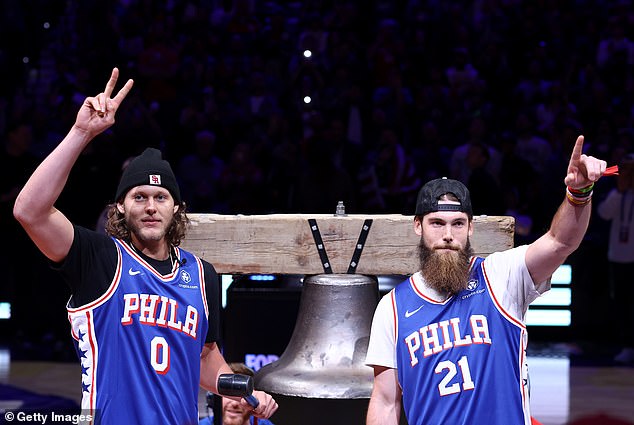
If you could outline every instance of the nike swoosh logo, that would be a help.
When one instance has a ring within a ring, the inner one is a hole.
[[[128,272],[131,276],[137,275],[141,273],[141,271],[137,270],[132,270],[132,268],[130,268]]]
[[[410,317],[419,311],[423,306],[423,304],[416,309],[412,311],[411,312],[407,310],[405,313],[405,318],[409,318]]]

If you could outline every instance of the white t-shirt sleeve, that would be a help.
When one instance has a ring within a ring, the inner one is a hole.
[[[395,315],[393,303],[393,296],[394,290],[392,290],[382,297],[377,306],[374,315],[372,323],[370,337],[365,364],[371,366],[376,365],[391,368],[396,368],[395,326]]]
[[[529,305],[542,294],[550,289],[550,279],[543,282],[534,283],[526,265],[525,258],[528,245],[523,245],[506,251],[491,253],[484,261],[484,269],[494,295],[504,310],[515,318],[523,322]]]

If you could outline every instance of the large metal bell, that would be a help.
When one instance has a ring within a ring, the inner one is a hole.
[[[379,298],[378,283],[376,277],[353,274],[320,274],[305,278],[295,327],[289,343],[278,361],[264,366],[255,374],[255,388],[273,394],[280,407],[272,419],[276,425],[320,423],[337,424],[363,423],[373,384],[373,369],[364,365],[373,314]]]

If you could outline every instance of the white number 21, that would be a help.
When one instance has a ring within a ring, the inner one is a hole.
[[[439,392],[441,396],[449,395],[458,393],[461,391],[459,383],[449,384],[457,374],[457,369],[456,364],[451,361],[446,360],[439,363],[438,364],[435,369],[435,373],[439,374],[446,370],[447,372],[441,381],[438,386]],[[462,356],[457,363],[460,368],[462,376],[462,390],[470,390],[474,389],[474,383],[471,377],[468,361],[466,356]]]

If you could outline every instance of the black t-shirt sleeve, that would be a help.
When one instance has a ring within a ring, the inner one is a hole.
[[[208,331],[205,341],[206,343],[215,342],[219,342],[220,336],[220,288],[219,277],[212,264],[202,259],[204,273],[206,298],[209,312]]]
[[[106,292],[113,280],[117,263],[117,250],[114,242],[110,237],[74,224],[74,239],[66,259],[62,263],[54,264],[53,268],[59,271],[71,290],[72,296],[70,302],[70,307],[79,307],[87,304],[97,299]]]
[[[117,250],[114,241],[110,237],[83,227],[74,225],[74,239],[66,259],[62,263],[53,264],[53,268],[59,271],[65,281],[71,289],[72,296],[70,302],[71,307],[80,307],[96,300],[106,292],[112,283],[117,265]],[[220,288],[219,277],[212,264],[203,260],[203,267],[205,283],[205,289],[209,314],[208,331],[204,342],[220,342]]]

